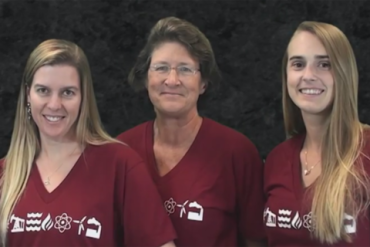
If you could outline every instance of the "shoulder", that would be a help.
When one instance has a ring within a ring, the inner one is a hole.
[[[124,143],[117,142],[115,143],[108,143],[100,145],[92,145],[88,146],[86,151],[86,155],[91,162],[101,161],[105,166],[123,166],[129,169],[144,161],[140,157],[134,150]]]
[[[219,152],[224,158],[231,159],[233,166],[239,167],[239,166],[244,168],[245,166],[261,164],[262,160],[258,150],[254,143],[245,135],[240,132],[229,127],[221,124],[213,120],[209,119],[205,119],[205,124],[204,128],[207,133],[204,137],[207,139],[208,146],[215,152]]]
[[[291,159],[291,158],[295,151],[297,151],[303,143],[305,136],[305,134],[299,134],[288,139],[279,144],[271,150],[266,159],[265,166],[268,170],[274,163],[277,163],[275,161],[287,160]]]
[[[138,138],[138,136],[144,136],[148,125],[149,125],[154,121],[147,121],[129,129],[119,134],[116,138],[121,141],[126,142],[131,142],[129,141]]]
[[[247,148],[255,149],[255,146],[249,138],[245,135],[238,131],[209,118],[204,118],[205,123],[204,124],[204,128],[208,131],[209,135],[209,139],[210,139],[219,143],[224,147],[230,147],[230,145],[233,149],[238,147]]]

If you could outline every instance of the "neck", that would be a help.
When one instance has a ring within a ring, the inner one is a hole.
[[[59,140],[55,140],[42,136],[40,136],[41,142],[41,150],[39,156],[40,157],[42,157],[53,160],[59,160],[64,159],[69,156],[76,154],[81,154],[83,148],[80,143],[77,142],[75,138]]]
[[[304,147],[307,151],[307,149],[320,153],[321,152],[322,142],[324,134],[324,131],[326,131],[325,125],[326,125],[327,118],[322,116],[318,116],[310,115],[302,113],[302,116],[305,124],[306,130],[306,137],[304,145]]]
[[[202,118],[201,118],[196,111],[195,113],[189,114],[185,117],[179,118],[170,118],[162,116],[158,113],[154,125],[154,134],[155,140],[159,140],[163,144],[174,146],[183,144],[187,140],[192,140],[197,133],[200,127],[202,122]]]

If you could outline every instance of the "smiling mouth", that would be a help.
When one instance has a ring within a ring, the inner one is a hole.
[[[57,116],[43,115],[47,121],[48,120],[50,122],[57,122],[63,119],[65,117],[61,116]]]
[[[325,91],[321,89],[314,89],[306,88],[304,89],[299,89],[299,90],[302,94],[311,95],[319,95],[323,93]]]
[[[174,93],[164,92],[161,94],[166,95],[179,95],[177,96],[181,95],[178,93]]]

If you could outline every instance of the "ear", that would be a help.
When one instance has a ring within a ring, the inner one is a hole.
[[[200,90],[199,94],[201,95],[202,94],[206,91],[207,86],[207,82],[206,81],[202,81],[200,84]]]

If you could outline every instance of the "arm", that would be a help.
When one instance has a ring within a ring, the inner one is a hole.
[[[119,207],[120,211],[121,223],[123,227],[124,246],[140,246],[155,247],[164,246],[169,247],[174,245],[172,241],[176,238],[176,234],[169,217],[166,212],[158,191],[153,181],[150,176],[146,166],[143,161],[139,158],[135,152],[132,151],[122,154],[126,156],[130,155],[132,157],[125,157],[125,164],[120,165],[116,174],[122,174],[118,180],[117,196],[120,203]]]
[[[236,141],[233,150],[233,164],[235,180],[236,182],[238,229],[242,239],[242,245],[247,246],[266,246],[266,241],[265,228],[263,220],[263,214],[265,201],[263,187],[263,175],[264,165],[257,149],[252,142],[245,138]]]

